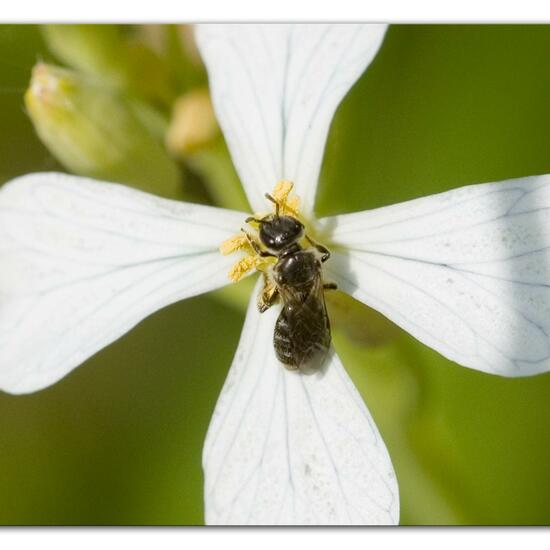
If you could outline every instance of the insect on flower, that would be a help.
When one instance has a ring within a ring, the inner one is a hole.
[[[241,237],[241,243],[248,245],[256,257],[255,264],[257,270],[264,272],[264,287],[258,297],[258,308],[261,314],[281,299],[283,306],[275,325],[274,336],[274,345],[277,358],[287,369],[313,372],[321,367],[329,349],[331,340],[329,320],[324,299],[324,289],[337,289],[336,284],[322,282],[321,264],[329,259],[330,253],[327,248],[315,242],[304,233],[305,227],[297,218],[297,207],[292,208],[287,205],[287,198],[293,185],[288,182],[282,182],[277,187],[273,198],[269,193],[265,195],[275,206],[275,213],[259,218],[249,217],[246,221],[257,225],[259,230],[257,239],[245,231],[245,238]],[[233,245],[240,240],[230,239],[226,246],[222,246],[222,250],[233,251]],[[276,264],[266,263],[266,267],[262,269],[260,259],[276,258]],[[242,262],[237,262],[237,272],[243,273]],[[304,249],[299,243],[303,238],[309,246]]]
[[[207,68],[216,113],[254,214],[165,200],[121,186],[60,174],[32,174],[9,182],[0,192],[0,388],[13,393],[31,392],[52,384],[155,311],[173,302],[226,285],[258,270],[262,273],[251,299],[237,352],[211,421],[203,453],[206,521],[221,524],[382,524],[398,522],[399,506],[397,483],[390,458],[370,414],[330,344],[321,286],[328,282],[378,310],[427,345],[463,366],[505,376],[523,376],[546,372],[550,367],[550,292],[547,283],[550,273],[550,175],[472,186],[375,210],[316,220],[313,209],[318,176],[329,126],[338,104],[375,55],[385,35],[385,25],[199,25],[198,44]],[[300,366],[314,364],[329,348],[323,368],[307,376]],[[271,214],[262,213],[274,186]],[[286,264],[297,259],[297,274]],[[301,241],[302,228],[311,241]]]

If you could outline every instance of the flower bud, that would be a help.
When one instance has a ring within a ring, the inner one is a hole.
[[[140,107],[126,101],[112,90],[99,85],[89,79],[71,71],[40,63],[34,67],[30,85],[25,95],[25,103],[30,117],[40,138],[50,151],[68,170],[81,175],[129,184],[135,187],[167,196],[180,196],[180,173],[178,167],[141,121],[135,111]]]
[[[88,75],[92,75],[102,84],[148,99],[170,103],[174,96],[167,67],[161,58],[145,44],[131,38],[115,25],[44,25],[42,29],[47,44],[56,57],[64,63]]]
[[[208,91],[200,89],[189,92],[178,99],[174,104],[172,118],[166,137],[167,147],[174,155],[184,157],[210,144],[220,133]]]
[[[210,196],[217,205],[227,208],[239,210],[248,210],[248,204],[218,126],[214,111],[207,90],[198,88],[184,95],[177,100],[174,106],[171,120],[165,139],[168,150],[176,157],[182,158],[187,166],[195,173],[199,175]]]

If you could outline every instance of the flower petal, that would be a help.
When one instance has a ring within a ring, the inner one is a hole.
[[[220,243],[237,230],[245,214],[209,207],[166,200],[121,186],[56,173],[43,173],[21,177],[4,186],[0,192],[0,376],[0,388],[15,393],[30,392],[52,384],[99,350],[121,336],[148,315],[175,301],[220,287],[228,283],[227,273],[235,258],[224,258],[217,250]]]
[[[470,186],[384,208],[326,219],[321,222],[331,228],[334,243],[347,247],[349,251],[334,254],[327,268],[327,277],[333,277],[342,289],[384,314],[421,341],[459,364],[486,372],[508,376],[525,376],[550,371],[550,176],[546,175]]]
[[[211,524],[392,524],[398,521],[399,507],[397,481],[385,445],[363,401],[334,353],[324,373],[305,375],[285,370],[275,357],[273,346],[273,328],[279,309],[275,306],[263,314],[257,312],[255,294],[251,299],[237,352],[211,421],[203,455],[206,521]],[[255,288],[260,290],[261,280]]]
[[[265,209],[264,193],[269,192],[279,180],[292,180],[295,184],[295,192],[302,198],[304,215],[309,215],[313,208],[318,177],[328,130],[337,106],[372,60],[380,46],[387,25],[343,24],[302,24],[298,25],[276,24],[212,24],[197,26],[197,41],[208,70],[212,95],[216,113],[253,210],[260,211]]]

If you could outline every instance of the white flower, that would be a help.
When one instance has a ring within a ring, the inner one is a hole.
[[[473,186],[380,209],[314,220],[313,209],[317,181],[328,129],[339,102],[374,57],[386,28],[376,25],[206,25],[198,30],[198,43],[208,69],[215,109],[253,212],[267,210],[264,194],[282,180],[292,180],[302,201],[301,213],[320,240],[334,252],[324,271],[327,280],[381,312],[429,346],[464,366],[506,376],[524,376],[548,371],[550,366],[550,175]],[[0,192],[0,388],[13,393],[32,392],[53,383],[160,307],[228,284],[227,273],[236,258],[219,254],[218,246],[239,231],[249,214],[165,200],[120,186],[59,174],[32,174],[9,182]],[[260,281],[250,302],[239,346],[212,420],[204,450],[206,518],[210,524],[343,524],[394,523],[398,521],[398,490],[393,468],[377,428],[334,352],[324,373],[308,376],[285,370],[276,360],[272,342],[277,306],[260,315],[255,304]]]

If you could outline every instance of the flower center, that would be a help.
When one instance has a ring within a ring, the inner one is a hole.
[[[261,256],[262,246],[259,237],[259,222],[272,214],[284,216],[290,216],[299,219],[299,197],[291,195],[293,187],[293,182],[282,180],[276,185],[270,198],[273,202],[273,212],[258,213],[246,220],[251,230],[250,232],[242,229],[240,233],[224,241],[220,246],[220,251],[224,256],[241,250],[246,254],[233,265],[228,274],[229,278],[234,282],[241,280],[246,274],[253,270],[264,272],[268,271],[277,261],[274,256]]]

